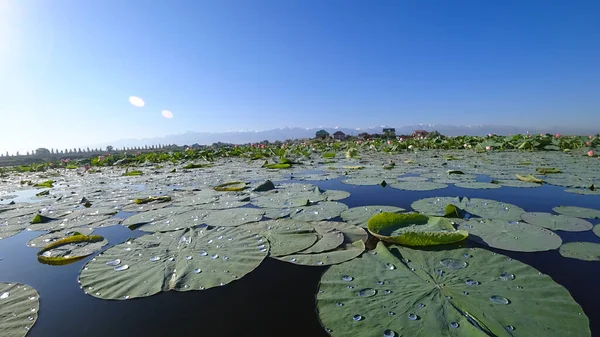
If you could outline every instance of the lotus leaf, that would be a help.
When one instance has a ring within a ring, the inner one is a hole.
[[[525,212],[522,208],[514,205],[493,200],[473,198],[449,197],[433,197],[417,200],[410,205],[415,210],[426,215],[441,216],[445,215],[446,206],[450,204],[454,205],[465,212],[467,217],[474,216],[486,218],[509,220],[519,220],[521,214]]]
[[[342,183],[351,185],[366,186],[373,186],[380,185],[385,187],[387,184],[386,180],[385,180],[380,177],[351,177],[353,178],[346,179],[341,181]]]
[[[457,187],[471,189],[496,189],[501,187],[500,185],[491,183],[483,182],[461,182],[453,184]]]
[[[348,209],[348,208],[345,204],[336,202],[321,202],[317,204],[309,206],[302,207],[298,207],[298,211],[289,215],[292,219],[304,221],[313,221],[328,220],[339,216],[344,211]]]
[[[409,181],[403,181],[395,183],[390,183],[389,186],[396,189],[406,190],[413,191],[429,191],[439,189],[447,188],[448,185],[440,183],[426,181],[416,180],[411,180]]]
[[[524,176],[517,174],[515,174],[515,175],[517,179],[525,182],[529,182],[542,184],[543,182],[544,181],[532,175],[528,175]]]
[[[388,213],[384,212],[371,217],[368,222],[368,228],[369,232],[383,241],[409,246],[426,246],[452,243],[464,240],[469,234],[465,231],[457,231],[453,226],[451,221],[445,218],[431,217],[415,213]]]
[[[600,219],[600,210],[588,208],[573,206],[558,206],[553,208],[553,211],[560,214],[567,215],[575,217],[583,218],[596,219]]]
[[[235,208],[231,209],[228,209],[210,212],[206,216],[203,220],[207,225],[229,227],[239,226],[246,223],[255,222],[260,221],[265,213],[264,210],[256,208]]]
[[[267,256],[269,249],[268,241],[259,235],[237,228],[220,228],[210,229],[187,229],[173,232],[149,234],[112,247],[87,263],[80,272],[79,281],[84,291],[92,296],[104,299],[121,300],[150,296],[163,291],[175,290],[179,291],[202,290],[225,285],[242,277],[254,270]]]
[[[108,244],[108,241],[101,236],[95,235],[90,236],[81,234],[75,234],[50,243],[38,252],[38,261],[48,264],[52,264],[57,263],[62,264],[77,260],[93,253],[99,250],[104,246]]]
[[[36,322],[38,317],[39,305],[39,296],[36,290],[30,286],[17,283],[0,283],[0,330],[5,337],[25,337],[29,331]]]
[[[354,336],[369,337],[392,336],[428,337],[433,336],[538,336],[542,330],[545,336],[590,336],[589,320],[567,290],[555,282],[548,276],[521,262],[479,248],[443,250],[420,250],[393,245],[388,249],[381,241],[375,250],[350,261],[331,267],[322,275],[317,296],[317,308],[321,322],[331,336]]]
[[[561,246],[562,242],[561,238],[551,231],[544,228],[516,221],[508,221],[496,219],[476,219],[463,222],[459,225],[459,229],[467,231],[470,239],[481,244],[500,249],[512,251],[529,252],[544,251],[557,249]]]
[[[550,213],[536,212],[528,212],[521,215],[522,220],[530,224],[546,228],[552,230],[559,230],[575,232],[591,230],[593,226],[590,222],[579,218],[565,215],[555,215]]]
[[[406,211],[405,209],[399,207],[393,206],[388,206],[371,205],[367,206],[362,206],[350,208],[342,212],[341,215],[342,219],[347,222],[367,229],[367,223],[370,218],[375,215],[383,212],[396,213],[400,213]]]
[[[35,238],[28,241],[26,244],[29,247],[36,248],[43,247],[58,240],[77,234],[89,235],[93,232],[93,228],[88,228],[80,227],[82,228],[70,229],[65,229],[48,233]]]
[[[232,182],[228,182],[214,187],[215,191],[241,191],[247,188],[247,183],[243,182],[236,181]]]
[[[600,224],[593,226],[593,232],[596,236],[600,237]]]
[[[542,186],[541,184],[535,183],[526,182],[518,180],[508,179],[510,180],[492,180],[491,182],[492,184],[496,184],[507,187],[526,188],[534,188]]]
[[[577,259],[587,261],[600,261],[600,244],[596,243],[588,242],[569,242],[562,245],[559,250],[560,254],[564,257]]]

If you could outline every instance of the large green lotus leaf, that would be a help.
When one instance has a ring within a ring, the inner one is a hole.
[[[73,235],[51,243],[38,252],[38,260],[43,263],[47,263],[51,264],[56,263],[61,263],[69,261],[74,261],[94,253],[100,250],[104,246],[108,244],[108,242],[105,238],[96,235],[92,236],[88,236],[79,234],[81,235]]]
[[[600,219],[600,210],[588,208],[573,206],[558,206],[553,208],[553,211],[560,214],[567,215],[575,217],[584,218],[596,219]]]
[[[600,244],[596,243],[588,242],[569,242],[564,244],[560,247],[559,252],[563,257],[572,258],[587,261],[600,261]]]
[[[378,185],[385,186],[389,183],[388,182],[380,177],[351,177],[353,178],[346,179],[341,181],[342,183],[350,185],[365,186],[376,186]]]
[[[458,231],[453,227],[452,223],[449,219],[437,217],[429,217],[421,214],[413,213],[384,213],[373,215],[368,222],[368,228],[369,232],[383,241],[400,244],[408,246],[425,246],[445,244],[457,242],[465,239],[469,234],[465,231]]]
[[[564,215],[557,215],[549,213],[539,212],[528,212],[521,215],[522,220],[530,224],[546,228],[552,230],[559,230],[577,232],[590,230],[594,226],[589,222],[580,218]]]
[[[390,183],[389,186],[396,189],[412,191],[427,191],[446,188],[449,186],[446,184],[424,181],[416,180],[414,181],[405,181]]]
[[[134,202],[123,206],[120,211],[129,212],[144,212],[152,210],[164,208],[173,205],[173,202],[152,202],[140,204]]]
[[[520,222],[495,219],[477,219],[463,222],[459,225],[459,229],[467,231],[470,239],[484,245],[500,249],[512,251],[529,252],[544,251],[558,249],[562,243],[561,237],[551,231],[541,227]]]
[[[519,220],[521,214],[525,212],[522,208],[514,205],[493,200],[473,198],[447,197],[433,197],[417,200],[410,205],[415,210],[424,214],[436,216],[444,216],[447,205],[452,204],[466,212],[471,216],[475,216],[483,218],[510,220]]]
[[[0,330],[3,337],[25,337],[37,320],[39,308],[39,296],[36,290],[30,286],[17,283],[0,283]]]
[[[428,177],[418,176],[407,176],[403,177],[399,177],[397,180],[398,180],[402,182],[424,182],[429,180],[429,178]]]
[[[54,221],[35,223],[28,226],[27,229],[31,231],[40,231],[45,230],[50,231],[54,231],[79,227],[90,227],[97,223],[102,222],[113,217],[114,214],[116,214],[116,210],[108,211],[105,209],[97,209],[94,211],[87,213],[82,210],[77,210],[74,212],[67,215],[60,216]]]
[[[341,200],[347,198],[351,195],[349,192],[341,190],[325,190],[325,191],[321,193],[326,197],[326,200],[333,201],[337,200]]]
[[[288,255],[309,248],[318,240],[318,236],[314,230],[288,230],[286,231],[272,231],[267,237],[270,244],[270,256],[275,257]]]
[[[275,219],[284,218],[288,216],[292,213],[293,210],[289,208],[280,208],[282,209],[276,208],[261,208],[265,213],[264,212],[264,217],[271,219]]]
[[[501,187],[502,186],[496,184],[484,182],[461,182],[453,184],[457,187],[469,189],[496,189]]]
[[[600,189],[597,189],[591,190],[588,188],[584,189],[565,189],[565,192],[577,194],[586,195],[600,195]]]
[[[375,215],[383,212],[394,213],[400,213],[406,211],[405,209],[399,207],[393,206],[388,206],[371,205],[367,206],[362,206],[350,208],[342,212],[341,215],[342,219],[347,222],[367,229],[367,223],[370,218]]]
[[[523,181],[511,179],[505,179],[501,180],[492,180],[491,184],[497,184],[501,186],[509,187],[524,188],[532,188],[541,187],[542,185],[538,183],[525,182]]]
[[[316,227],[316,228],[320,235],[320,236],[315,244],[309,247],[304,250],[300,251],[301,254],[312,254],[325,252],[333,250],[337,248],[344,243],[344,234],[338,230],[334,229],[327,229],[323,230],[320,226]]]
[[[91,228],[80,227],[75,229],[65,229],[58,231],[48,233],[37,237],[28,241],[26,244],[28,247],[37,248],[43,247],[58,240],[71,236],[77,233],[85,235],[90,235],[94,230]]]
[[[122,224],[124,226],[129,226],[136,225],[145,224],[166,219],[185,212],[189,210],[189,208],[183,207],[170,207],[165,209],[159,209],[136,214],[129,217],[124,220]]]
[[[336,202],[321,202],[317,204],[303,207],[299,207],[297,212],[291,214],[290,216],[292,219],[304,221],[315,221],[326,220],[334,218],[339,216],[344,211],[348,209],[348,208],[345,204]]]
[[[10,237],[19,233],[30,225],[30,222],[32,218],[31,215],[25,215],[23,216],[10,218],[6,220],[0,220],[0,240]]]
[[[213,229],[188,229],[172,232],[149,234],[112,247],[86,264],[80,273],[79,280],[84,291],[92,296],[104,299],[122,300],[132,298],[149,296],[163,291],[174,290],[179,291],[200,290],[225,285],[246,275],[256,268],[268,254],[269,244],[262,236],[237,228],[220,228]]]
[[[256,222],[261,220],[265,212],[261,209],[253,208],[236,208],[232,209],[228,209],[210,212],[202,221],[208,225],[215,226],[232,227],[239,226],[246,223]]]
[[[206,218],[210,213],[210,211],[206,210],[191,209],[187,211],[162,218],[156,219],[140,227],[139,230],[146,232],[160,232],[180,230],[186,228],[196,227],[204,223]],[[133,224],[132,229],[137,227]]]
[[[566,289],[553,281],[550,277],[523,263],[483,249],[420,250],[399,246],[391,246],[389,251],[381,241],[371,254],[365,253],[361,257],[329,268],[322,276],[317,295],[317,308],[321,322],[331,336],[353,336],[370,337],[393,336],[427,337],[436,336],[474,337],[501,336],[540,336],[541,331],[544,336],[590,336],[589,321],[583,311]]]
[[[593,232],[596,236],[600,237],[600,224],[598,224],[593,227]]]

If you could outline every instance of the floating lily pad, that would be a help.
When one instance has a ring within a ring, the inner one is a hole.
[[[564,215],[555,215],[550,213],[536,212],[528,212],[521,215],[522,220],[530,224],[546,228],[552,230],[559,230],[577,232],[590,230],[594,226],[589,222],[580,218]]]
[[[84,291],[92,296],[104,299],[121,300],[149,296],[164,291],[174,290],[179,291],[202,290],[225,285],[246,275],[256,268],[268,254],[269,248],[267,240],[260,236],[238,228],[221,228],[211,229],[187,229],[173,232],[149,234],[110,248],[86,264],[80,273],[79,280]]]
[[[596,243],[588,242],[569,242],[562,245],[559,250],[560,254],[564,257],[577,259],[587,261],[600,261],[600,244]]]
[[[93,228],[88,228],[80,227],[82,228],[70,229],[65,229],[58,231],[48,233],[35,238],[28,241],[26,244],[28,247],[37,248],[43,247],[58,240],[77,234],[77,233],[85,235],[89,235],[93,232]]]
[[[483,182],[461,182],[453,184],[457,187],[471,189],[496,189],[501,187],[500,185],[491,183]]]
[[[526,252],[531,252],[553,250],[559,248],[562,243],[560,236],[544,228],[516,221],[509,221],[494,219],[476,219],[463,222],[459,225],[459,229],[467,231],[470,239],[484,245],[504,250]]]
[[[207,225],[229,227],[239,226],[246,223],[255,222],[260,221],[265,213],[264,210],[255,208],[235,208],[233,209],[228,209],[210,212],[203,220]]]
[[[543,330],[545,336],[590,336],[589,321],[582,310],[566,289],[556,283],[548,276],[523,263],[479,248],[432,251],[419,250],[393,245],[389,250],[380,242],[373,254],[364,253],[361,257],[329,268],[322,276],[317,295],[317,309],[321,322],[331,336],[359,336],[364,337],[399,336],[422,337],[445,336],[537,336]]]
[[[542,184],[543,182],[543,180],[536,177],[532,175],[528,175],[522,176],[524,175],[515,174],[516,178],[519,180],[526,182],[537,183]]]
[[[508,179],[504,180],[492,180],[491,182],[492,184],[496,184],[507,187],[526,188],[534,188],[542,186],[541,184],[537,183],[526,182],[518,180],[511,179]]]
[[[575,217],[583,218],[596,219],[600,219],[600,210],[588,208],[572,206],[558,206],[553,208],[553,211],[560,214],[567,215]]]
[[[306,249],[312,246],[318,240],[318,236],[314,230],[290,230],[286,231],[275,231],[266,236],[270,244],[270,256],[275,257],[289,255]]]
[[[36,290],[30,286],[18,283],[0,283],[0,330],[3,336],[10,337],[25,337],[29,331],[36,322],[38,317],[39,305],[39,296]]]
[[[593,226],[593,232],[596,236],[600,237],[600,224]]]
[[[108,241],[101,236],[95,235],[90,236],[81,234],[76,234],[64,238],[51,243],[46,246],[38,252],[38,261],[47,264],[64,264],[76,261],[83,257],[87,256],[99,250],[104,246],[108,244]]]
[[[291,214],[290,216],[292,219],[304,221],[315,221],[326,220],[334,218],[339,216],[344,211],[348,209],[348,208],[345,204],[336,202],[321,202],[312,206],[299,207],[297,212]]]
[[[351,177],[353,178],[346,179],[341,181],[342,183],[351,185],[366,186],[375,186],[379,185],[384,187],[388,184],[385,179],[383,179],[379,177]]]
[[[383,212],[394,213],[400,213],[406,211],[405,209],[399,207],[393,206],[388,206],[371,205],[367,206],[362,206],[350,208],[342,212],[341,215],[342,219],[347,222],[367,229],[367,223],[370,218],[375,215]]]
[[[446,207],[449,204],[454,205],[466,213],[468,217],[473,216],[484,218],[511,220],[519,220],[521,214],[526,212],[521,208],[514,205],[493,200],[473,198],[447,197],[434,197],[417,200],[410,205],[415,210],[424,214],[436,216],[444,216]]]
[[[215,191],[241,191],[247,188],[247,183],[243,182],[236,181],[232,182],[228,182],[214,187]]]
[[[389,186],[396,189],[406,190],[413,191],[429,191],[439,189],[447,188],[448,185],[440,183],[432,182],[417,180],[413,180],[409,181],[405,181],[390,183]]]
[[[23,230],[30,225],[31,216],[27,215],[23,215],[25,216],[16,217],[5,220],[0,220],[0,240],[10,237],[19,233]]]
[[[368,228],[369,232],[383,241],[400,244],[408,246],[425,246],[445,244],[457,242],[465,239],[469,234],[465,231],[457,231],[453,226],[451,221],[445,218],[435,217],[429,217],[421,214],[413,213],[381,213],[373,216],[368,222]]]

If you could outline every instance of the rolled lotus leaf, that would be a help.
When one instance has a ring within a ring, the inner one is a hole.
[[[0,283],[0,329],[2,336],[11,337],[22,337],[26,336],[32,327],[37,322],[39,307],[39,296],[36,290],[30,286],[18,283]]]
[[[108,241],[101,236],[95,235],[90,236],[81,234],[76,234],[53,242],[41,249],[37,254],[39,262],[46,264],[65,264],[76,261],[83,257],[90,255],[99,250],[104,246],[108,244]]]
[[[559,206],[552,208],[556,213],[582,218],[596,219],[600,219],[600,210],[588,208],[573,206]]]
[[[532,175],[528,175],[524,176],[523,175],[515,174],[515,175],[517,179],[525,182],[529,182],[541,184],[544,182],[543,180],[536,177]]]
[[[173,199],[169,196],[150,196],[148,197],[135,199],[134,202],[137,204],[158,203],[163,203],[171,201]]]
[[[84,291],[92,296],[104,299],[121,300],[149,296],[164,291],[174,290],[179,291],[202,290],[224,285],[241,278],[256,268],[268,254],[269,242],[261,236],[238,228],[220,228],[210,229],[187,229],[178,231],[145,235],[110,248],[87,263],[80,272],[79,281]]]
[[[26,244],[28,247],[35,248],[43,247],[58,240],[72,236],[76,234],[89,235],[93,232],[93,228],[86,228],[82,227],[80,228],[70,229],[66,229],[58,231],[47,233],[30,240]]]
[[[409,246],[427,246],[445,244],[457,242],[464,240],[469,234],[465,231],[457,231],[453,226],[451,221],[445,218],[435,217],[429,217],[421,214],[413,213],[388,213],[384,212],[371,217],[368,222],[368,228],[369,232],[383,241]]]
[[[366,206],[362,206],[350,208],[342,212],[340,216],[341,216],[343,220],[349,223],[366,228],[368,221],[371,217],[375,215],[383,212],[396,213],[400,213],[406,211],[405,209],[399,207],[393,206],[389,206],[370,205]]]
[[[322,276],[317,295],[317,309],[321,323],[331,336],[357,336],[366,337],[399,336],[423,337],[440,336],[538,336],[542,330],[545,336],[591,336],[588,318],[566,289],[535,269],[521,262],[479,248],[443,250],[421,250],[392,245],[389,249],[381,241],[375,250],[360,257],[329,268]]]
[[[478,219],[463,222],[459,225],[459,229],[469,232],[469,239],[484,245],[504,250],[524,252],[532,252],[553,250],[559,248],[562,243],[562,239],[553,232],[544,228],[528,224],[522,222],[493,219]]]
[[[510,220],[521,220],[521,214],[526,212],[518,206],[493,200],[486,199],[455,197],[432,197],[418,200],[412,203],[411,207],[416,211],[423,214],[435,216],[444,216],[447,205],[451,204],[457,207],[464,212],[467,217],[475,216],[483,218]]]
[[[557,215],[549,213],[539,212],[528,212],[521,215],[522,220],[530,224],[553,230],[559,230],[575,232],[586,231],[592,229],[593,225],[588,221],[575,217],[564,215]]]
[[[600,261],[600,244],[591,242],[569,242],[564,244],[560,247],[559,252],[563,257],[572,258],[587,261]]]
[[[217,191],[241,191],[247,188],[247,183],[238,181],[232,181],[234,182],[229,182],[215,186],[214,189]]]

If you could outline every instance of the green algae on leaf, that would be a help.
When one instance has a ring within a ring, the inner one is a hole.
[[[569,242],[564,244],[560,247],[559,252],[563,257],[572,258],[587,261],[600,261],[600,244],[596,243],[588,242]]]
[[[40,214],[36,214],[35,217],[29,222],[32,224],[47,223],[56,219],[50,218]]]
[[[421,250],[392,245],[388,249],[381,241],[372,254],[366,253],[360,257],[329,268],[322,276],[317,295],[317,309],[321,323],[331,336],[353,336],[370,337],[393,336],[427,337],[434,336],[537,336],[543,330],[545,336],[590,336],[589,320],[566,289],[535,269],[521,262],[479,248],[443,250]]]
[[[210,167],[213,165],[209,164],[191,163],[182,167],[182,169],[192,169],[203,168]]]
[[[287,169],[291,167],[292,165],[289,163],[276,163],[274,164],[268,164],[262,165],[266,168],[271,169]]]
[[[596,219],[600,219],[600,210],[588,208],[573,206],[558,206],[553,208],[553,211],[560,214],[567,215],[575,217],[583,218]]]
[[[561,173],[561,170],[556,168],[544,167],[539,167],[535,169],[538,173],[543,175],[550,174],[554,174]]]
[[[229,182],[215,186],[213,190],[220,191],[241,191],[247,188],[247,183],[238,181],[232,181],[234,182]]]
[[[405,212],[406,210],[402,208],[394,206],[372,205],[362,206],[350,208],[342,212],[340,216],[341,216],[343,220],[351,224],[367,228],[367,224],[369,219],[373,216],[382,212],[397,213]]]
[[[17,283],[3,283],[0,283],[0,330],[5,337],[22,337],[26,336],[37,320],[39,309],[39,294],[35,289],[28,285]]]
[[[551,231],[544,228],[516,221],[509,221],[497,219],[473,219],[461,223],[458,228],[469,232],[469,239],[484,245],[504,250],[524,252],[532,252],[553,250],[561,247],[562,241],[560,237]]]
[[[539,212],[528,212],[521,215],[522,220],[530,224],[546,228],[552,230],[559,230],[575,232],[586,231],[592,229],[593,225],[588,221],[575,217],[564,215],[557,215],[549,213]]]
[[[42,188],[51,188],[55,187],[53,185],[54,181],[52,180],[46,180],[48,181],[41,182],[34,185],[33,186],[33,187]]]
[[[445,218],[431,217],[415,213],[384,213],[386,212],[372,216],[368,222],[368,228],[369,232],[378,238],[383,241],[409,246],[427,246],[445,244],[457,242],[464,240],[469,234],[465,231],[457,231],[453,226],[451,221]]]
[[[115,300],[123,300],[154,295],[162,291],[176,290],[180,291],[203,290],[225,285],[241,278],[257,268],[267,255],[269,250],[269,242],[258,234],[250,233],[240,228],[226,228],[220,227],[213,229],[187,229],[178,231],[145,235],[110,248],[87,263],[80,272],[79,279],[83,291],[96,298]]]

